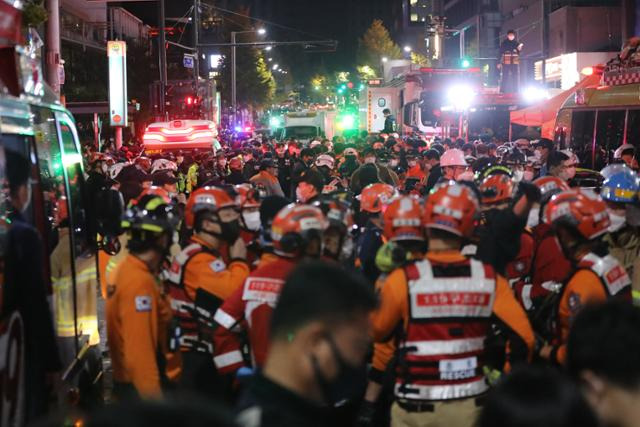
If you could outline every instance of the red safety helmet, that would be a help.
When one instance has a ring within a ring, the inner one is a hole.
[[[385,211],[383,217],[383,233],[384,237],[391,241],[406,240],[424,240],[424,231],[422,223],[423,215],[423,209],[418,198],[409,196],[403,196],[393,199]]]
[[[425,206],[425,210],[423,218],[423,224],[425,228],[434,228],[443,230],[459,236],[468,237],[472,235],[474,230],[476,217],[479,207],[479,203],[477,197],[469,187],[465,185],[453,182],[447,182],[439,185],[434,188],[427,198]]]
[[[571,190],[567,182],[557,177],[551,176],[544,176],[536,179],[532,182],[540,189],[541,195],[541,204],[544,204],[554,195],[564,191]]]
[[[549,200],[544,214],[545,222],[549,224],[566,226],[575,229],[587,240],[593,240],[607,232],[610,225],[610,220],[605,202],[597,195],[589,190],[579,189],[573,189],[556,194]]]
[[[340,200],[332,195],[321,194],[312,204],[312,206],[318,207],[322,212],[328,222],[328,226],[339,229],[341,233],[345,234],[353,228],[354,224],[352,211],[347,203]]]
[[[512,199],[514,188],[514,183],[512,179],[509,175],[502,173],[496,173],[485,177],[479,185],[479,189],[481,193],[481,203],[488,205],[506,202]]]
[[[134,160],[134,164],[140,167],[146,172],[147,172],[151,169],[152,165],[152,160],[149,158],[144,156],[140,156]]]
[[[250,184],[246,183],[234,185],[234,189],[238,195],[236,200],[237,204],[241,209],[248,208],[260,207],[261,203],[259,191]]]
[[[224,208],[237,208],[236,202],[232,198],[227,192],[219,188],[213,187],[205,187],[195,190],[190,196],[185,209],[185,222],[188,228],[193,228],[195,224],[195,217],[197,213],[205,210],[210,212],[215,213]]]
[[[321,240],[323,231],[328,227],[326,219],[321,210],[317,207],[309,205],[297,204],[293,203],[286,206],[280,210],[273,220],[271,228],[271,233],[274,249],[278,255],[292,257],[298,256],[308,243],[310,239],[316,237]]]
[[[365,212],[376,213],[381,212],[385,206],[390,202],[395,192],[394,188],[390,185],[382,183],[375,183],[367,186],[363,189],[360,195],[360,210]]]
[[[171,198],[168,191],[161,187],[156,186],[152,186],[144,190],[140,194],[135,200],[134,203],[132,199],[132,204],[136,204],[146,196],[153,195],[162,198],[166,204],[171,204]]]

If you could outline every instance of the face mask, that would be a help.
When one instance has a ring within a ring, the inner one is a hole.
[[[534,177],[534,172],[532,171],[524,171],[523,174],[523,180],[528,181],[532,181]]]
[[[308,185],[302,186],[299,185],[296,189],[296,196],[299,202],[301,203],[305,203],[309,200],[316,195],[315,188],[312,188],[314,187]]]
[[[366,365],[358,366],[353,366],[346,361],[338,349],[335,343],[331,337],[327,335],[327,340],[330,345],[334,358],[338,366],[338,371],[335,379],[330,380],[326,379],[320,368],[317,358],[312,354],[311,360],[314,376],[317,383],[321,389],[326,403],[334,407],[341,403],[348,401],[358,396],[364,389],[366,385],[367,377]]]
[[[346,156],[345,157],[345,162],[355,163],[356,159],[356,156],[352,155],[348,155]]]
[[[353,253],[354,249],[354,242],[352,237],[351,236],[347,236],[344,240],[342,244],[341,251],[339,259],[342,260],[349,260],[351,257]]]
[[[220,225],[221,229],[220,238],[228,243],[234,243],[238,238],[240,234],[240,225],[238,219],[230,222],[221,222]]]
[[[467,170],[458,175],[456,179],[458,181],[473,181],[474,179],[474,175],[473,171]]]
[[[364,161],[366,163],[370,164],[375,163],[376,158],[374,157],[366,157]]]
[[[524,171],[520,170],[515,170],[513,173],[513,179],[515,182],[519,182],[523,180],[524,176]]]
[[[533,228],[537,226],[539,224],[539,220],[540,208],[538,207],[532,207],[529,213],[528,219],[527,222],[527,227]]]
[[[255,231],[259,230],[261,225],[260,218],[260,214],[259,210],[254,212],[248,212],[242,214],[244,223],[247,229],[251,231]]]
[[[625,225],[626,221],[626,212],[621,212],[617,210],[607,209],[611,223],[609,227],[609,232],[615,232],[621,229]]]

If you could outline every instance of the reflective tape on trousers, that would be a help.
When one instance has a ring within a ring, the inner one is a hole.
[[[489,387],[483,377],[482,379],[468,383],[445,385],[415,385],[417,384],[404,385],[401,383],[396,383],[395,388],[395,395],[399,398],[413,400],[437,401],[455,399],[477,396],[487,391]]]

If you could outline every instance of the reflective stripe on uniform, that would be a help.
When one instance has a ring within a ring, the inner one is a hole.
[[[416,384],[407,385],[400,383],[396,383],[395,388],[395,395],[400,398],[415,400],[420,400],[435,401],[464,398],[480,395],[488,390],[488,386],[484,378],[482,379],[462,384],[438,385],[414,385]]]
[[[484,343],[485,337],[481,337],[477,338],[459,339],[457,340],[411,341],[403,343],[402,348],[409,349],[409,354],[423,356],[432,356],[445,354],[452,355],[478,351],[484,349]]]
[[[227,329],[230,329],[237,323],[235,319],[230,315],[224,311],[220,309],[218,309],[215,314],[213,320],[223,327]]]
[[[214,357],[214,362],[217,368],[220,369],[239,363],[243,362],[242,354],[239,350],[235,350],[230,352],[219,355]]]

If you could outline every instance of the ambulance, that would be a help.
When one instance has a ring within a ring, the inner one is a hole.
[[[143,137],[145,154],[150,155],[173,151],[180,151],[184,152],[195,151],[207,152],[222,149],[217,139],[218,134],[214,121],[179,119],[166,122],[156,122],[151,124],[147,127]]]
[[[39,59],[20,46],[20,11],[10,3],[0,0],[0,182],[4,186],[0,195],[0,301],[9,295],[3,291],[22,284],[6,281],[4,260],[12,248],[7,239],[12,225],[8,219],[12,209],[8,196],[5,154],[8,150],[22,156],[31,164],[31,202],[23,213],[23,218],[37,229],[43,244],[42,258],[34,255],[33,260],[42,259],[39,270],[44,272],[45,286],[48,290],[60,358],[63,364],[62,376],[64,389],[55,392],[78,396],[77,402],[88,402],[90,396],[101,399],[102,370],[98,312],[99,300],[97,282],[95,236],[86,214],[89,201],[86,189],[81,149],[74,118],[44,81]],[[0,304],[0,412],[2,425],[23,425],[25,418],[25,376],[29,367],[26,356],[24,320],[18,310],[9,310]],[[100,215],[120,215],[121,208]],[[38,358],[54,357],[48,354],[38,354]]]

